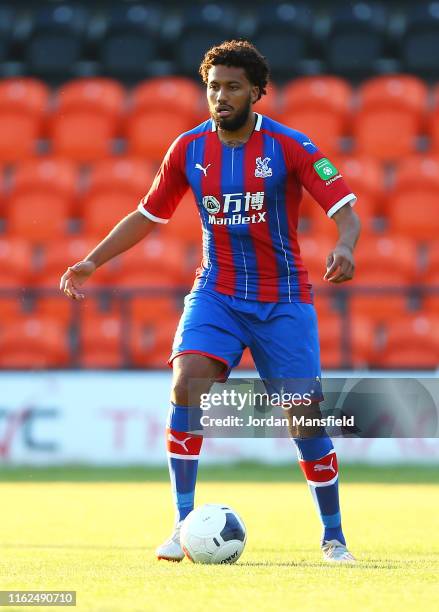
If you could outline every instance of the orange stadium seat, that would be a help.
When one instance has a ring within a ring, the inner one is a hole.
[[[375,358],[376,365],[388,368],[402,368],[421,369],[436,368],[439,364],[439,318],[436,312],[433,316],[419,315],[414,315],[397,318],[388,322],[386,338],[384,345],[377,354]]]
[[[22,315],[8,322],[8,325],[3,327],[0,334],[0,367],[7,368],[31,368],[62,367],[67,365],[69,361],[69,342],[66,327],[55,320],[31,315]]]
[[[162,368],[166,366],[166,363],[171,353],[172,344],[180,314],[176,310],[171,317],[168,312],[164,317],[158,312],[133,320],[131,327],[130,340],[130,346],[131,358],[133,365],[140,366],[145,366],[155,368]]]
[[[299,237],[299,241],[301,256],[309,275],[310,282],[315,286],[322,286],[331,287],[330,283],[324,280],[323,277],[326,271],[326,257],[335,245],[334,241],[325,236],[316,236],[311,234],[309,235],[303,235]]]
[[[83,312],[81,318],[79,328],[80,360],[80,364],[85,367],[91,368],[110,367],[118,367],[122,366],[124,359],[122,348],[123,322],[120,316],[112,314],[101,314],[91,313],[87,314]]]
[[[255,112],[268,116],[273,119],[277,120],[279,114],[280,108],[280,94],[278,88],[274,84],[270,82],[267,87],[267,93],[258,100],[254,108]]]
[[[51,118],[50,122],[53,152],[58,155],[63,155],[77,162],[87,163],[95,161],[108,156],[111,152],[112,139],[117,136],[125,97],[125,91],[122,85],[116,81],[108,78],[83,78],[72,81],[61,87],[58,93],[57,108]]]
[[[149,189],[154,178],[154,172],[150,164],[138,158],[121,157],[107,159],[96,163],[92,168],[88,188],[81,201],[83,228],[88,235],[95,235],[101,239],[125,216],[136,209],[139,201]]]
[[[143,296],[133,297],[130,301],[129,312],[133,321],[152,320],[159,312],[161,316],[168,316],[175,319],[176,314],[180,315],[183,309],[183,304],[182,300],[177,300],[173,295],[162,295],[158,296],[153,295],[149,296]]]
[[[335,165],[340,171],[352,191],[357,197],[357,202],[354,209],[361,218],[363,229],[371,229],[371,222],[373,217],[381,213],[384,196],[385,179],[383,167],[376,159],[366,156],[346,156],[334,160]]]
[[[351,356],[350,354],[351,365],[357,368],[363,368],[368,366],[373,360],[377,347],[376,327],[371,319],[366,316],[359,316],[351,315],[349,329]]]
[[[0,288],[18,288],[26,286],[31,275],[34,263],[33,260],[33,252],[31,246],[26,240],[17,237],[1,236],[0,239]]]
[[[322,367],[326,369],[334,369],[342,367],[343,356],[342,353],[342,320],[341,315],[335,312],[327,311],[319,311],[318,325],[320,346],[320,351]]]
[[[185,115],[169,110],[154,109],[150,110],[146,108],[131,113],[127,116],[125,127],[125,132],[127,140],[128,152],[132,155],[142,156],[159,163],[162,159],[167,150],[178,135],[193,128],[194,124],[192,120]]]
[[[33,313],[39,317],[50,319],[67,326],[72,323],[78,303],[71,300],[59,292],[58,295],[44,296],[39,297],[36,301]],[[54,285],[54,289],[58,288]]]
[[[201,114],[204,109],[202,102],[204,97],[201,88],[194,80],[180,76],[166,76],[153,78],[138,84],[131,92],[130,106],[132,112],[158,110],[164,110],[178,114],[183,114],[195,125],[203,120]]]
[[[362,294],[352,295],[349,301],[350,314],[354,318],[366,318],[375,325],[382,324],[396,317],[400,317],[408,313],[409,315],[407,301],[405,295],[384,293],[380,294]]]
[[[97,243],[96,239],[85,236],[78,236],[49,241],[45,246],[40,266],[34,273],[31,279],[32,286],[37,286],[58,288],[62,274],[66,271],[67,267],[81,260],[95,247]],[[87,282],[87,287],[91,287],[105,283],[108,268],[103,265]]]
[[[390,228],[393,232],[409,236],[414,240],[423,241],[436,241],[439,230],[439,206],[438,202],[439,178],[439,157],[412,157],[401,161],[397,168],[395,187],[387,199],[387,205]]]
[[[163,287],[167,288],[177,286],[186,285],[192,280],[193,270],[187,270],[184,258],[184,251],[181,243],[164,237],[159,234],[155,234],[121,255],[108,265],[108,276],[111,284],[123,287]]]
[[[352,282],[353,286],[360,285],[379,287],[406,285],[417,281],[419,277],[417,252],[415,243],[406,237],[387,235],[377,237],[369,236],[366,240],[360,241],[355,252],[355,260],[356,264],[355,277]]]
[[[316,77],[304,77],[293,80],[284,87],[282,111],[279,120],[287,125],[304,133],[314,141],[324,154],[329,155],[336,153],[340,150],[340,138],[347,132],[352,94],[352,90],[347,81],[335,76],[318,76]]]
[[[354,133],[355,153],[366,154],[383,161],[395,161],[416,151],[416,141],[424,126],[427,103],[427,88],[423,81],[414,76],[406,75],[394,75],[370,78],[360,89],[360,110],[354,115]]]
[[[35,242],[48,240],[54,236],[66,234],[68,218],[72,216],[75,201],[78,175],[74,164],[68,160],[52,158],[43,158],[25,161],[17,167],[14,177],[12,189],[5,205],[7,218],[7,228],[9,233],[22,236],[31,241]]]
[[[434,108],[429,117],[429,123],[428,128],[429,134],[431,138],[431,149],[434,154],[439,153],[439,84],[435,84],[437,85],[433,89],[433,100]]]
[[[49,89],[43,82],[32,78],[8,78],[0,81],[0,162],[15,163],[35,154],[37,141],[43,134],[45,117],[49,98]]]
[[[439,245],[437,242],[431,244],[428,251],[426,266],[422,276],[422,283],[430,286],[434,286],[439,287]]]

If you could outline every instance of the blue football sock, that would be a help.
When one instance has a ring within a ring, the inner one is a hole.
[[[178,405],[171,402],[170,409],[168,415],[166,435],[167,439],[167,451],[169,471],[176,510],[176,523],[182,520],[193,510],[198,464],[198,460],[203,438],[201,432],[200,420],[202,411],[199,407],[190,407]]]
[[[306,439],[294,438],[297,449],[300,465],[306,478],[323,526],[322,542],[336,539],[342,543],[346,544],[341,525],[338,485],[338,472],[337,457],[331,439],[326,436]]]

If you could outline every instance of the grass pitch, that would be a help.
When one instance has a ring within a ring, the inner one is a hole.
[[[85,470],[81,468],[58,470],[1,470],[0,477],[1,520],[0,525],[0,590],[77,590],[77,610],[120,612],[148,611],[285,610],[434,610],[439,600],[439,544],[437,510],[439,503],[438,471],[425,468],[364,468],[346,467],[341,476],[341,498],[345,532],[350,548],[360,561],[355,567],[325,566],[320,560],[319,542],[320,527],[309,492],[298,471],[293,468],[244,466],[235,468],[202,469],[196,503],[215,502],[226,503],[237,509],[246,523],[248,531],[247,547],[238,564],[231,566],[198,566],[185,561],[177,565],[155,560],[154,547],[169,535],[173,519],[170,491],[164,470]],[[36,608],[16,607],[9,610],[30,610]]]

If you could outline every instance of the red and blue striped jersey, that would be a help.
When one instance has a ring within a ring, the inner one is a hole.
[[[222,143],[216,132],[216,124],[210,119],[178,137],[168,151],[148,193],[141,201],[137,209],[154,222],[167,223],[187,189],[192,188],[203,229],[203,260],[196,273],[194,288],[205,288],[246,299],[267,302],[312,302],[312,293],[307,272],[301,260],[297,234],[299,206],[304,186],[330,217],[346,203],[353,205],[356,198],[334,166],[304,134],[256,113],[255,129],[247,142],[241,146],[231,147]]]

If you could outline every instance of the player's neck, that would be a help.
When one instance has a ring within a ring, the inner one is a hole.
[[[250,112],[248,118],[246,122],[239,130],[231,131],[225,130],[219,127],[218,126],[217,131],[218,137],[222,143],[232,147],[240,146],[246,143],[249,139],[254,131],[257,119],[257,115],[253,112]]]

